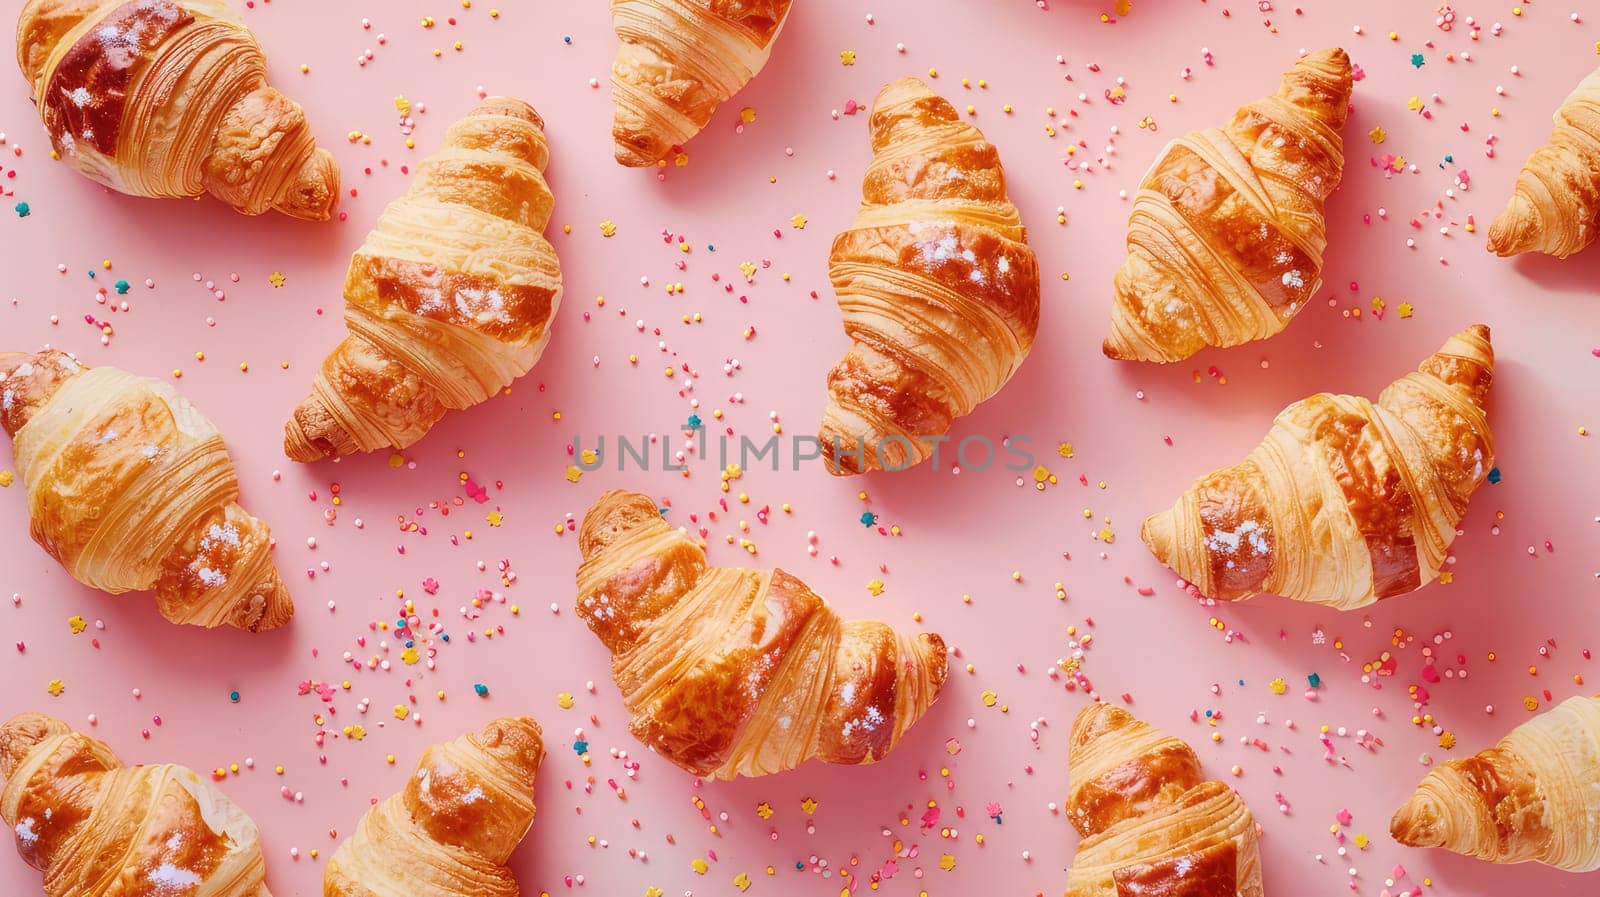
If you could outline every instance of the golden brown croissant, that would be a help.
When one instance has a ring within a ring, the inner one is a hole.
[[[907,637],[878,622],[846,621],[803,583],[783,571],[709,567],[703,550],[663,520],[657,506],[645,495],[614,490],[604,494],[586,514],[578,534],[583,561],[578,573],[578,612],[614,655],[613,675],[629,712],[633,734],[679,767],[699,775],[727,779],[791,770],[810,758],[839,765],[880,761],[934,702],[948,675],[945,644],[936,634]]]
[[[875,469],[901,470],[931,457],[953,421],[999,391],[1028,355],[1038,326],[1040,303],[1039,270],[1017,210],[1009,200],[998,152],[975,127],[960,121],[955,109],[916,78],[905,78],[886,85],[874,100],[869,123],[874,156],[863,181],[863,202],[851,228],[839,234],[833,243],[829,271],[852,347],[828,375],[829,399],[818,436],[830,471],[841,475]]]
[[[255,823],[220,790],[190,769],[171,764],[125,767],[105,743],[77,732],[59,720],[32,712],[19,714],[0,728],[0,817],[13,831],[23,861],[43,872],[45,897],[271,897],[265,884],[265,865]]]
[[[1600,68],[1584,79],[1563,102],[1554,115],[1555,125],[1548,143],[1533,154],[1521,169],[1509,204],[1491,225],[1487,248],[1501,257],[1536,250],[1562,259],[1593,243],[1600,224]]]
[[[1391,835],[1402,844],[1419,847],[1438,847],[1497,863],[1541,862],[1565,870],[1582,872],[1600,868],[1600,699],[1579,696],[1566,701],[1515,728],[1494,747],[1467,758],[1450,760],[1430,771],[1413,794],[1395,813],[1390,824]]]
[[[611,0],[612,22],[620,42],[612,71],[615,154],[618,163],[632,167],[649,166],[665,159],[704,128],[717,107],[740,90],[764,67],[791,8],[791,0]]]
[[[1069,738],[1069,774],[1068,819],[1082,837],[1068,877],[1066,897],[1261,897],[1262,889],[1256,825],[1248,808],[1224,783],[1204,779],[1197,757],[1188,745],[1146,724],[1119,707],[1094,703],[1077,714]]]
[[[1217,470],[1196,481],[1171,508],[1146,519],[1142,538],[1156,556],[1207,597],[1234,601],[1265,592],[1347,610],[1417,589],[1435,580],[1471,497],[1493,467],[1493,446],[1484,403],[1492,381],[1494,360],[1487,326],[1476,325],[1450,338],[1441,349],[1383,391],[1376,404],[1361,397],[1323,393],[1295,402],[1278,415],[1264,441],[1240,464]]]
[[[563,290],[556,252],[542,234],[554,207],[543,173],[549,155],[541,117],[520,99],[487,98],[447,131],[442,149],[418,165],[409,192],[388,205],[350,264],[344,289],[348,335],[325,360],[308,395],[285,426],[285,453],[296,461],[310,461],[388,447],[404,448],[421,439],[446,411],[480,404],[532,368],[544,350]]]
[[[1344,160],[1340,130],[1346,121],[1353,80],[1349,56],[1341,49],[1328,49],[1304,57],[1284,75],[1277,93],[1241,107],[1227,127],[1189,133],[1168,144],[1143,180],[1128,223],[1128,259],[1116,275],[1111,330],[1102,347],[1107,357],[1171,363],[1188,357],[1206,346],[1233,346],[1278,334],[1319,288],[1326,240],[1324,202],[1341,181]]]
[[[0,352],[0,426],[12,437],[15,464],[25,483],[34,539],[78,581],[113,594],[153,588],[161,614],[173,622],[213,627],[226,624],[256,632],[285,625],[294,611],[290,597],[273,564],[268,526],[240,507],[237,475],[215,425],[168,384],[108,367],[90,368],[51,348],[32,355]]]
[[[518,897],[518,884],[506,864],[535,819],[534,780],[544,757],[541,728],[532,718],[497,718],[478,731],[426,749],[404,789],[368,810],[354,833],[337,848],[324,873],[323,897],[394,897],[399,894],[432,897]]]
[[[18,63],[34,91],[36,104],[56,151],[83,175],[121,193],[149,197],[194,197],[207,192],[243,213],[254,215],[273,209],[301,219],[327,220],[338,200],[339,176],[333,156],[317,147],[301,107],[267,84],[264,53],[246,25],[217,0],[28,0],[18,21]]]

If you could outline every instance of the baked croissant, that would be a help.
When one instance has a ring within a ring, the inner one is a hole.
[[[340,844],[327,866],[323,881],[323,897],[394,897],[398,895],[426,895],[430,897],[518,897],[518,884],[506,864],[535,819],[534,781],[545,754],[540,726],[530,717],[496,719],[478,731],[426,749],[404,789],[368,810],[353,835]]]
[[[172,764],[125,766],[104,742],[72,730],[64,722],[30,711],[16,716],[0,728],[0,817],[13,832],[23,861],[44,873],[44,897],[271,897],[265,883],[265,864],[255,823],[218,788],[190,769]]]
[[[1509,204],[1491,225],[1487,246],[1490,251],[1502,257],[1536,250],[1562,259],[1592,244],[1600,224],[1600,68],[1586,77],[1563,102],[1554,115],[1555,126],[1548,143],[1533,154],[1521,169]]]
[[[1129,218],[1126,261],[1115,277],[1111,329],[1102,349],[1110,358],[1162,362],[1181,361],[1206,346],[1230,347],[1277,334],[1308,303],[1320,285],[1326,239],[1324,202],[1340,183],[1344,162],[1340,131],[1347,118],[1353,81],[1349,56],[1338,48],[1307,55],[1284,75],[1277,93],[1241,107],[1227,126],[1185,134],[1167,146],[1142,181]]]
[[[802,582],[784,571],[710,567],[704,552],[681,531],[664,522],[656,505],[645,495],[613,490],[604,494],[587,513],[579,530],[578,612],[614,656],[613,676],[632,717],[632,733],[677,766],[697,775],[726,779],[790,770],[811,759],[840,764],[867,764],[882,759],[933,704],[948,675],[945,644],[937,634],[906,637],[880,622],[847,621]]]
[[[542,118],[521,100],[497,97],[487,99],[447,130],[442,149],[418,165],[409,192],[388,205],[352,259],[344,288],[348,335],[324,361],[311,390],[285,426],[285,453],[297,462],[391,447],[404,448],[420,440],[447,410],[460,410],[483,402],[532,368],[544,351],[563,290],[556,252],[541,234],[553,211],[553,199],[542,173],[549,160]]]
[[[1429,772],[1412,795],[1395,813],[1390,824],[1391,835],[1402,844],[1418,847],[1437,847],[1496,863],[1539,862],[1569,871],[1584,872],[1600,868],[1600,799],[1595,790],[1600,778],[1600,699],[1579,696],[1566,701],[1516,727],[1494,747],[1467,758],[1447,761]]]
[[[239,487],[234,467],[215,425],[168,384],[109,367],[88,368],[61,351],[48,349],[35,354],[0,353],[0,425],[12,438],[15,463],[26,487],[33,538],[79,582],[113,594],[153,588],[160,612],[172,622],[212,627],[226,624],[254,632],[287,624],[293,612],[291,599],[273,564],[269,528],[238,505]]]
[[[953,421],[999,391],[1028,355],[1039,323],[1040,273],[1016,207],[1010,201],[998,152],[975,127],[960,121],[955,109],[916,78],[905,78],[886,85],[874,99],[869,123],[874,157],[863,181],[863,201],[852,226],[833,241],[829,271],[852,347],[828,375],[829,399],[818,436],[830,471],[837,475],[906,468],[931,457]]]
[[[612,68],[615,156],[619,163],[632,167],[648,166],[664,160],[704,128],[718,106],[738,92],[763,68],[790,11],[791,0],[611,0],[612,23],[620,42]]]
[[[1323,393],[1295,402],[1278,415],[1264,441],[1241,463],[1200,477],[1170,509],[1146,518],[1141,536],[1154,555],[1204,595],[1221,600],[1239,600],[1263,592],[1348,610],[1419,588],[1435,580],[1472,495],[1493,467],[1493,446],[1484,403],[1492,381],[1494,360],[1487,326],[1475,325],[1455,335],[1413,372],[1390,384],[1373,403],[1362,397]]]
[[[86,177],[121,193],[147,197],[195,197],[207,192],[244,214],[257,215],[271,209],[302,219],[327,220],[338,200],[339,173],[331,153],[317,147],[301,107],[267,84],[265,56],[252,33],[221,1],[207,0],[27,0],[18,23],[18,60],[56,152]]]
[[[1262,887],[1256,824],[1247,806],[1224,783],[1204,779],[1197,756],[1187,744],[1152,727],[1118,707],[1097,703],[1084,708],[1076,717],[1069,736],[1067,817],[1082,838],[1068,876],[1066,897],[1261,897]]]

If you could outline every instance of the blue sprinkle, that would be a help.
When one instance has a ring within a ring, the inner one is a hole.
[[[1311,688],[1319,688],[1321,684],[1320,674],[1314,673],[1310,673],[1307,678],[1308,683]]]
[[[93,279],[97,277],[97,272],[92,269],[88,269],[87,273],[90,278]]]
[[[1444,157],[1444,162],[1453,164],[1453,154],[1446,154]]]
[[[31,208],[28,202],[17,202],[14,208],[17,215],[24,218],[29,216],[31,212]]]
[[[570,35],[564,35],[563,38],[564,43],[570,45],[573,39]]]
[[[1490,484],[1497,484],[1501,482],[1502,476],[1500,469],[1496,466],[1490,470],[1487,476],[1487,479]]]
[[[441,634],[441,638],[444,642],[448,643],[450,642],[450,638],[449,634]]]
[[[480,697],[488,696],[489,690],[488,686],[482,683],[475,683],[473,687],[476,694]]]
[[[1423,67],[1425,63],[1425,57],[1421,52],[1411,54],[1411,64],[1415,67],[1419,69]]]
[[[871,512],[863,512],[859,519],[862,525],[866,527],[872,527],[877,521],[877,515]]]
[[[410,648],[415,647],[414,640],[409,640],[409,639],[404,642],[404,648]]]
[[[796,871],[803,871],[804,867],[803,861],[796,861],[795,865]]]
[[[119,279],[114,285],[117,293],[123,295],[127,294],[131,288],[131,286],[127,280]]]
[[[241,699],[241,695],[239,691],[235,690],[230,692],[229,698],[232,703],[238,703]]]
[[[580,740],[573,742],[573,748],[576,754],[580,755],[580,756],[588,753],[589,744],[585,741]]]
[[[1205,710],[1205,715],[1208,719],[1213,716],[1214,711],[1210,709]]]
[[[701,428],[702,424],[702,419],[696,414],[691,414],[687,420],[687,429],[692,430],[697,430]]]

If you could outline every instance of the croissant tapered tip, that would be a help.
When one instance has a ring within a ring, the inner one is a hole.
[[[1524,194],[1519,191],[1513,194],[1506,207],[1494,220],[1490,226],[1486,249],[1499,257],[1508,257],[1539,248],[1539,240],[1543,230],[1537,206]]]
[[[530,104],[520,99],[506,96],[492,96],[481,101],[468,113],[475,116],[500,115],[521,119],[528,122],[543,130],[545,126],[544,120]]]
[[[68,733],[72,730],[63,722],[38,712],[24,712],[17,715],[0,727],[0,780],[8,779],[38,744],[56,735]]]
[[[1175,538],[1173,514],[1168,510],[1149,515],[1144,521],[1141,528],[1141,539],[1162,564],[1171,564]]]
[[[338,203],[340,176],[338,165],[331,153],[320,147],[308,157],[296,173],[292,182],[273,205],[277,211],[298,219],[319,221],[329,219]]]
[[[253,597],[249,605],[250,611],[242,628],[252,632],[263,632],[283,627],[292,619],[294,612],[293,602],[285,585],[273,569],[266,589],[261,594]]]
[[[645,523],[661,519],[660,508],[652,499],[641,493],[613,488],[602,494],[585,514],[578,533],[581,555],[587,558],[601,551],[625,533]]]
[[[1419,791],[1411,796],[1394,814],[1390,823],[1390,835],[1401,844],[1414,847],[1442,847],[1445,842],[1445,832],[1442,824],[1445,818],[1445,810],[1432,794]]]
[[[532,717],[503,717],[491,721],[482,727],[472,740],[481,748],[516,770],[528,783],[532,782],[545,757],[542,728]]]
[[[307,399],[284,425],[284,453],[292,460],[303,463],[310,463],[338,456],[337,446],[318,423],[326,418],[326,426],[334,426],[330,415],[316,413],[321,406],[312,407],[312,400]]]

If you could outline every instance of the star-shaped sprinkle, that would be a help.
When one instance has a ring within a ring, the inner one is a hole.
[[[611,220],[607,219],[602,221],[599,226],[600,231],[603,237],[610,238],[616,233],[617,227],[615,223]]]
[[[746,891],[750,888],[752,883],[750,878],[747,873],[740,872],[733,880],[733,884],[742,892]]]
[[[562,710],[571,709],[575,704],[575,699],[572,694],[563,692],[557,695],[557,701],[558,705]]]
[[[956,856],[949,854],[944,854],[940,856],[939,865],[940,869],[944,871],[952,871],[956,866]]]
[[[819,807],[819,803],[812,797],[807,797],[802,800],[801,805],[802,812],[808,815],[813,815]]]
[[[83,617],[74,615],[67,620],[71,633],[76,634],[82,633],[87,627],[87,623]]]
[[[583,475],[583,470],[575,465],[568,465],[565,474],[567,481],[571,483],[578,483]]]
[[[491,527],[499,527],[503,521],[503,514],[499,511],[492,511],[486,515],[486,520]]]
[[[774,810],[769,802],[763,801],[757,805],[756,812],[759,817],[764,820],[770,819],[774,814]]]
[[[1387,132],[1382,126],[1376,126],[1370,131],[1368,136],[1374,144],[1383,144],[1387,138]]]
[[[841,63],[845,66],[854,66],[856,59],[856,52],[852,50],[845,50],[840,52]]]
[[[53,697],[58,697],[65,691],[65,686],[62,680],[58,679],[52,679],[47,686],[47,692]]]
[[[882,580],[874,579],[867,584],[867,588],[870,594],[874,596],[879,596],[883,593],[885,586]]]
[[[808,220],[806,216],[800,212],[791,217],[790,222],[793,227],[797,229],[804,229]]]
[[[286,281],[286,277],[282,272],[274,271],[269,277],[269,282],[273,288],[281,288]]]

